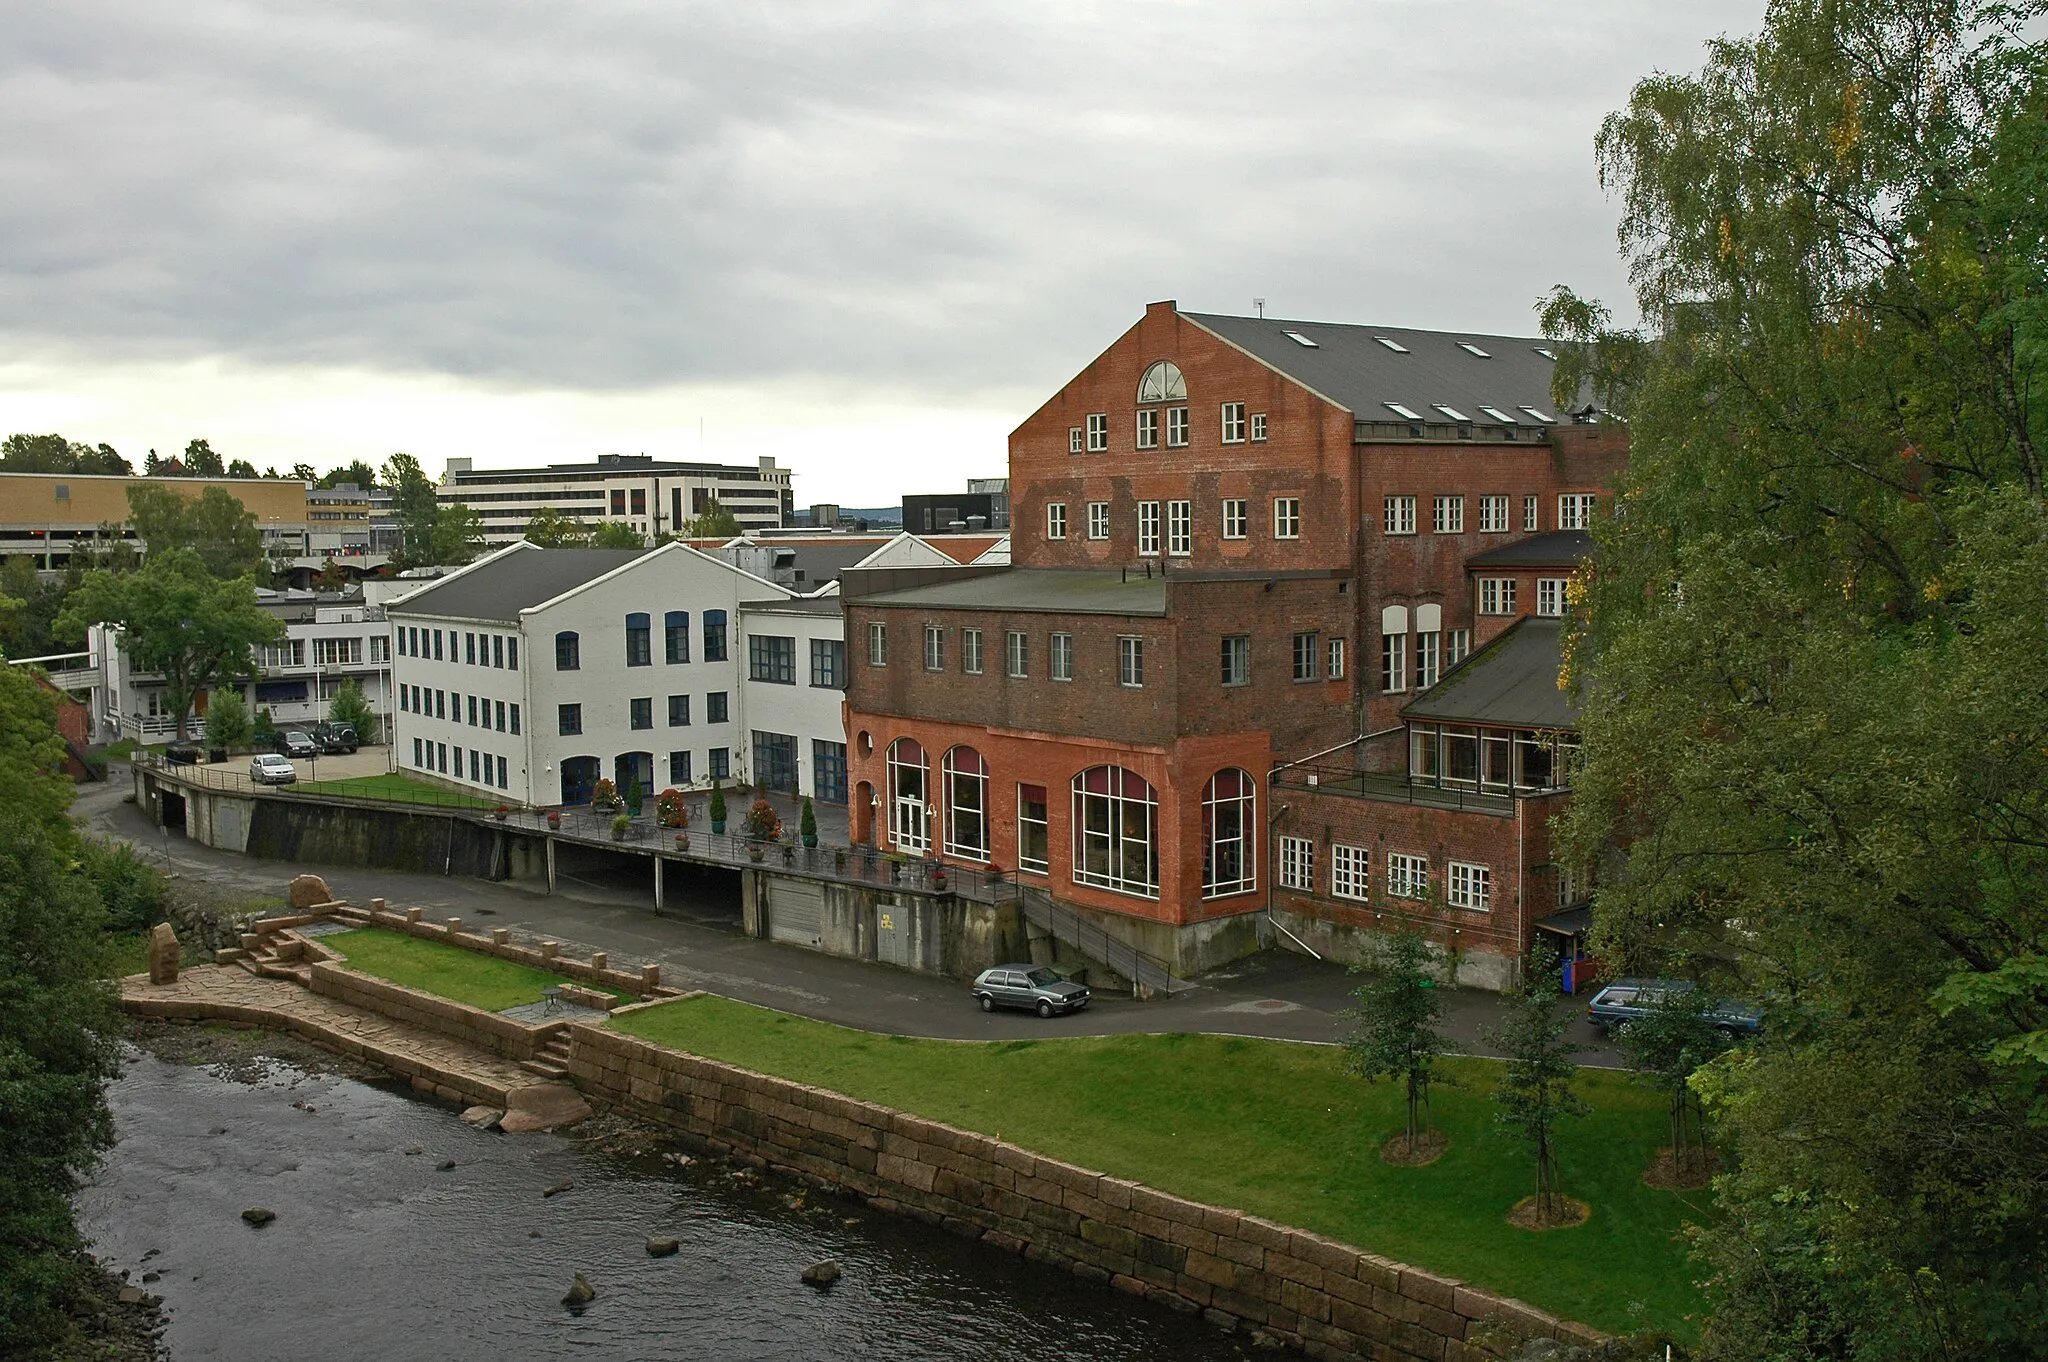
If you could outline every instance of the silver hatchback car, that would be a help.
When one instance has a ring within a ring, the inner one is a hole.
[[[1091,995],[1088,987],[1061,979],[1051,968],[1026,964],[996,966],[984,971],[973,981],[972,992],[982,1010],[990,1013],[999,1006],[1034,1010],[1042,1017],[1079,1010],[1089,1002]]]

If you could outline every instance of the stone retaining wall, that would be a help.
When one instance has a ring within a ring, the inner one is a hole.
[[[1328,1238],[1157,1192],[1140,1184],[1044,1158],[1005,1142],[803,1085],[731,1067],[580,1022],[571,1026],[570,1077],[586,1093],[684,1133],[719,1152],[737,1152],[773,1167],[856,1192],[881,1209],[903,1212],[968,1237],[1185,1312],[1201,1311],[1220,1326],[1260,1326],[1313,1357],[1381,1362],[1488,1362],[1494,1356],[1467,1339],[1482,1321],[1519,1333],[1595,1343],[1599,1333],[1441,1275],[1398,1264]]]
[[[604,953],[595,953],[589,962],[539,948],[523,946],[499,938],[505,929],[497,929],[488,935],[452,928],[447,922],[426,922],[418,908],[397,912],[382,908],[381,898],[369,909],[339,904],[326,906],[337,919],[439,941],[569,978],[580,982],[619,990],[640,998],[674,998],[680,991],[659,984],[659,965],[649,965],[638,971],[611,969]],[[336,943],[345,952],[345,941]]]
[[[536,1027],[416,990],[348,970],[343,964],[323,960],[308,967],[311,992],[375,1012],[399,1023],[457,1040],[512,1061],[531,1060],[537,1049],[562,1023]]]

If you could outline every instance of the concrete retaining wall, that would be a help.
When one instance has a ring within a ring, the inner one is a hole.
[[[1466,1339],[1482,1321],[1532,1334],[1593,1343],[1601,1334],[1447,1277],[1399,1264],[1342,1243],[1235,1211],[1200,1205],[1128,1181],[1038,1156],[1008,1143],[799,1084],[734,1068],[598,1027],[573,1023],[569,1073],[580,1089],[722,1152],[734,1151],[783,1170],[858,1193],[883,1210],[897,1211],[1184,1312],[1203,1311],[1217,1325],[1258,1325],[1314,1357],[1392,1362],[1491,1362],[1491,1355]]]
[[[349,971],[344,965],[322,960],[308,967],[311,992],[372,1011],[403,1024],[469,1044],[505,1059],[517,1061],[532,1059],[540,1043],[561,1024],[534,1027],[409,988]]]
[[[528,947],[465,931],[451,930],[446,922],[427,922],[418,909],[397,912],[336,905],[333,910],[336,917],[422,938],[439,941],[590,984],[616,989],[643,998],[677,997],[678,990],[659,985],[659,966],[649,966],[638,972],[610,969],[601,953],[588,962],[535,947]],[[332,943],[345,955],[345,937]]]

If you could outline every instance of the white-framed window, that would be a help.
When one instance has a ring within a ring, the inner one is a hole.
[[[1222,538],[1241,540],[1247,537],[1247,501],[1243,498],[1227,498],[1222,501]]]
[[[1510,615],[1515,613],[1516,583],[1515,578],[1480,578],[1479,583],[1479,610],[1482,615]]]
[[[1590,529],[1597,497],[1591,493],[1572,493],[1559,495],[1558,528],[1562,530],[1571,529]]]
[[[1158,556],[1161,546],[1160,505],[1159,501],[1142,501],[1137,504],[1137,553],[1141,556]]]
[[[1447,631],[1444,666],[1446,671],[1458,665],[1470,652],[1470,630],[1461,628]]]
[[[944,630],[941,626],[928,625],[923,629],[925,668],[929,671],[939,671],[944,669]]]
[[[1318,679],[1318,635],[1310,630],[1292,634],[1292,680],[1296,682],[1309,682]]]
[[[1203,898],[1216,898],[1247,892],[1256,887],[1256,784],[1249,772],[1228,767],[1212,776],[1205,790],[1203,808]]]
[[[912,738],[898,738],[888,749],[885,762],[889,795],[888,821],[891,840],[897,850],[920,855],[930,846],[928,760],[923,747]],[[720,774],[714,759],[713,775]]]
[[[1452,861],[1447,866],[1447,899],[1450,907],[1483,912],[1490,910],[1490,868],[1480,864]]]
[[[390,651],[390,637],[386,635],[372,635],[369,639],[369,661],[374,664],[379,663],[387,663],[391,660]]]
[[[867,624],[867,661],[870,666],[882,667],[887,665],[887,631],[885,622],[875,621]]]
[[[1250,646],[1251,640],[1249,635],[1230,635],[1222,638],[1220,649],[1220,668],[1221,684],[1228,687],[1248,685],[1250,678]]]
[[[1017,816],[1018,834],[1018,867],[1022,870],[1043,874],[1049,870],[1049,821],[1047,792],[1044,786],[1020,784],[1018,788]]]
[[[1109,536],[1109,502],[1087,502],[1087,537],[1092,540],[1106,540]]]
[[[1073,680],[1073,638],[1070,633],[1056,632],[1050,635],[1050,655],[1049,674],[1052,681],[1069,682]]]
[[[1416,682],[1418,689],[1426,689],[1436,683],[1440,676],[1441,642],[1441,631],[1420,631],[1416,635]]]
[[[1184,447],[1188,445],[1190,436],[1189,410],[1185,407],[1173,407],[1167,409],[1166,443],[1168,447]]]
[[[1245,404],[1241,402],[1229,402],[1221,405],[1221,439],[1224,444],[1244,443],[1247,437]]]
[[[1115,766],[1096,766],[1075,776],[1071,785],[1073,828],[1073,880],[1143,897],[1157,897],[1159,885],[1157,842],[1158,814],[1157,797],[1150,783],[1134,772]]]
[[[261,666],[267,670],[289,667],[295,668],[304,666],[304,640],[287,639],[274,643],[264,645],[261,651]]]
[[[1093,413],[1086,416],[1086,447],[1088,452],[1103,452],[1107,450],[1108,433],[1108,417],[1106,413]]]
[[[1265,442],[1268,437],[1268,418],[1266,413],[1255,413],[1251,415],[1251,428],[1250,439],[1254,442]]]
[[[1326,674],[1329,679],[1337,680],[1344,678],[1346,661],[1345,648],[1345,640],[1341,638],[1333,638],[1328,641]]]
[[[1387,693],[1398,693],[1407,690],[1407,635],[1403,634],[1382,635],[1382,690]]]
[[[944,833],[944,848],[947,853],[968,860],[986,862],[989,857],[987,803],[987,769],[980,752],[962,744],[949,749],[942,760],[946,802]]]
[[[1331,892],[1334,897],[1364,901],[1370,898],[1370,855],[1367,848],[1342,844],[1332,844]]]
[[[1502,533],[1509,531],[1510,507],[1507,495],[1489,494],[1480,498],[1479,532],[1484,533]]]
[[[1140,409],[1136,414],[1135,437],[1135,447],[1142,450],[1156,449],[1159,445],[1159,411],[1155,409]]]
[[[1534,495],[1524,495],[1523,503],[1522,531],[1533,532],[1540,529],[1539,498]]]
[[[1390,535],[1413,535],[1416,531],[1417,497],[1410,495],[1385,497],[1383,505],[1383,533]]]
[[[1536,612],[1539,616],[1558,617],[1565,613],[1567,580],[1540,578],[1537,582]]]
[[[1046,531],[1048,540],[1062,540],[1066,538],[1067,524],[1066,505],[1062,502],[1047,503],[1046,512]]]
[[[1397,898],[1422,899],[1428,897],[1429,865],[1427,857],[1391,852],[1386,855],[1386,883],[1388,896]]]
[[[314,651],[315,663],[319,666],[360,665],[362,661],[362,638],[320,638],[314,640]]]
[[[1141,688],[1144,683],[1144,639],[1140,636],[1118,636],[1119,685],[1129,688]]]
[[[1274,498],[1273,507],[1274,538],[1285,540],[1299,539],[1301,523],[1300,499],[1295,497]]]
[[[1141,379],[1136,401],[1141,404],[1168,401],[1184,401],[1188,397],[1184,375],[1172,361],[1160,360],[1148,367]]]
[[[1282,887],[1313,892],[1315,884],[1314,860],[1316,847],[1311,839],[1283,835],[1279,840],[1280,863],[1279,878]]]
[[[1433,498],[1433,532],[1439,534],[1458,534],[1464,532],[1464,497],[1460,495],[1438,495]]]
[[[1167,551],[1170,556],[1186,557],[1192,554],[1192,519],[1191,500],[1174,500],[1166,503],[1167,519]]]
[[[1071,455],[1077,455],[1084,452],[1084,435],[1083,428],[1079,426],[1069,428],[1070,446],[1069,451]]]
[[[970,674],[981,674],[983,670],[983,631],[979,628],[962,628],[961,649],[963,672]]]
[[[1006,673],[1013,678],[1023,678],[1028,676],[1028,634],[1021,630],[1008,630],[1006,634]]]

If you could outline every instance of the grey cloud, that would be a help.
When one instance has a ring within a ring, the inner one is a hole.
[[[1755,25],[1758,4],[1660,5],[1598,0],[1564,11],[1514,0],[1359,0],[1281,5],[1168,3],[384,4],[318,7],[254,0],[16,5],[0,51],[0,347],[105,360],[223,355],[262,365],[340,364],[578,390],[798,378],[923,395],[1043,394],[1156,296],[1233,312],[1264,294],[1279,314],[1513,330],[1529,327],[1534,293],[1561,277],[1620,294],[1609,207],[1594,186],[1589,141],[1599,117],[1652,65],[1694,65],[1708,36]]]

